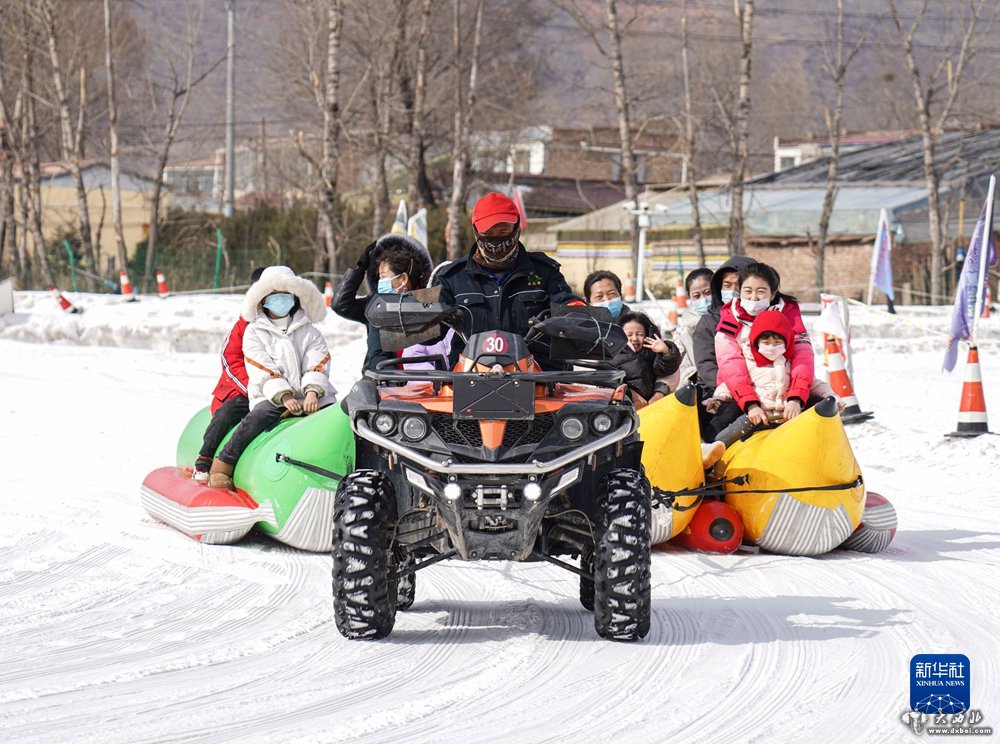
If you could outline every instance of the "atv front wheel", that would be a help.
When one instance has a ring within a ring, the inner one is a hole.
[[[348,639],[378,639],[389,635],[394,625],[397,599],[396,582],[389,581],[389,520],[394,506],[395,496],[390,480],[385,474],[372,470],[358,470],[343,478],[336,494],[332,549],[333,565],[332,581],[335,622],[341,634]]]
[[[617,469],[608,474],[606,489],[600,501],[600,525],[594,560],[594,604],[595,626],[598,633],[609,640],[632,641],[643,638],[650,629],[651,599],[650,577],[651,571],[650,544],[651,516],[651,495],[649,483],[641,473],[630,469]]]

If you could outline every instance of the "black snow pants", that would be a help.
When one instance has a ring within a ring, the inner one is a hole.
[[[233,397],[226,401],[217,409],[204,433],[203,442],[199,456],[211,459],[215,454],[224,437],[233,427],[238,425],[249,413],[249,399],[245,396],[239,395]]]
[[[239,458],[256,437],[276,424],[287,410],[284,406],[276,406],[268,400],[255,406],[240,424],[230,439],[223,448],[218,457],[225,462],[231,465],[235,465]]]

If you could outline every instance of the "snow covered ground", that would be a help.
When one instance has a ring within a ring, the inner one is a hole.
[[[869,488],[890,498],[898,511],[901,527],[889,551],[877,556],[838,551],[815,559],[740,553],[728,557],[656,551],[653,566],[654,627],[644,642],[622,645],[601,640],[578,602],[576,578],[549,565],[445,563],[420,572],[414,609],[399,615],[393,636],[376,643],[344,641],[331,617],[329,556],[300,552],[259,537],[235,546],[203,546],[150,519],[139,505],[139,485],[148,470],[172,462],[177,437],[190,415],[205,403],[218,375],[217,348],[238,312],[239,298],[196,296],[123,303],[117,297],[80,295],[81,316],[64,315],[46,293],[17,293],[15,315],[0,319],[0,521],[0,739],[13,742],[314,741],[557,742],[907,742],[916,738],[899,720],[909,698],[909,659],[917,653],[964,653],[971,661],[972,704],[984,713],[983,725],[1000,725],[1000,487],[1000,436],[947,440],[955,425],[965,359],[951,376],[940,372],[947,309],[906,309],[901,321],[853,309],[856,389],[863,408],[876,411],[875,421],[849,428]],[[346,389],[363,355],[360,330],[330,317],[322,327],[334,352],[338,388]],[[1000,431],[1000,322],[994,317],[983,326],[982,359],[988,409]]]

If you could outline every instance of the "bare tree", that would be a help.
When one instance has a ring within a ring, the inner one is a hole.
[[[826,186],[818,229],[818,237],[815,249],[815,280],[817,292],[821,293],[825,286],[825,256],[830,222],[837,193],[837,179],[839,164],[841,133],[844,109],[845,80],[848,67],[860,50],[868,33],[868,29],[860,36],[845,55],[844,42],[844,23],[843,0],[837,0],[836,40],[831,60],[828,49],[824,46],[824,67],[830,76],[835,88],[835,101],[833,115],[827,119],[831,149],[827,169]]]
[[[335,233],[335,215],[337,195],[337,180],[340,157],[340,74],[341,70],[340,45],[342,31],[343,9],[341,0],[328,0],[327,15],[327,51],[323,98],[323,137],[322,160],[320,166],[321,189],[320,200],[320,223],[324,249],[322,253],[317,251],[313,270],[323,271],[325,265],[331,273],[338,273],[337,243]]]
[[[35,257],[48,284],[56,284],[48,258],[42,228],[41,165],[39,149],[41,142],[36,114],[36,103],[38,95],[34,73],[35,63],[33,52],[37,46],[37,30],[30,18],[26,5],[21,12],[21,32],[23,43],[21,51],[20,106],[15,105],[15,109],[20,109],[20,142],[15,151],[19,153],[18,164],[21,173],[20,194],[24,218],[22,234],[31,233]],[[30,268],[27,260],[24,261],[25,268]]]
[[[106,69],[108,105],[109,145],[112,198],[112,210],[118,262],[120,270],[127,269],[127,253],[123,233],[121,209],[120,176],[118,130],[118,113],[115,92],[115,83],[114,62],[110,0],[104,0],[105,65]]]
[[[311,171],[318,176],[318,192],[317,247],[313,260],[313,271],[320,273],[338,273],[338,249],[336,216],[338,171],[340,159],[342,116],[340,97],[341,53],[340,47],[343,27],[343,8],[341,0],[323,0],[319,2],[305,4],[306,16],[312,20],[323,19],[325,42],[325,54],[322,65],[322,79],[317,71],[321,46],[318,39],[308,38],[305,65],[307,69],[313,101],[322,118],[321,155],[317,160],[307,147],[304,133],[300,130],[295,138],[299,154],[310,165]]]
[[[638,194],[637,174],[631,126],[631,114],[626,75],[622,50],[621,32],[618,19],[616,0],[605,0],[606,24],[609,40],[609,48],[606,55],[610,63],[614,81],[614,86],[618,117],[618,122],[621,150],[622,178],[627,199],[634,200]]]
[[[371,234],[373,239],[383,234],[390,209],[388,183],[388,161],[393,142],[393,127],[395,103],[394,94],[397,75],[403,80],[405,66],[401,60],[405,39],[407,18],[410,0],[390,0],[394,12],[386,12],[385,3],[372,3],[366,6],[359,19],[366,33],[350,36],[350,43],[359,59],[367,59],[368,63],[364,74],[368,82],[368,101],[371,111],[371,145],[374,162],[375,180],[373,199],[373,216]],[[392,21],[387,24],[379,22],[385,20]]]
[[[603,27],[593,23],[585,9],[581,8],[578,0],[555,0],[555,4],[569,14],[589,38],[600,55],[606,60],[611,72],[616,106],[620,148],[621,177],[627,199],[634,202],[638,194],[638,180],[632,128],[632,111],[629,82],[626,73],[622,48],[622,29],[619,22],[617,0],[605,0]],[[638,225],[636,217],[631,224],[632,241],[634,245],[638,232]],[[606,33],[608,37],[606,47],[601,34]]]
[[[4,100],[6,94],[2,63],[5,47],[3,34],[0,34],[0,273],[8,264],[16,269],[16,224],[14,220],[14,161],[11,125]],[[8,23],[7,15],[9,11],[9,6],[0,6],[0,28]]]
[[[702,233],[697,181],[697,170],[695,164],[695,142],[691,87],[688,53],[689,44],[688,37],[688,23],[687,0],[681,0],[681,9],[682,13],[681,24],[682,42],[681,51],[685,114],[684,135],[685,180],[692,212],[692,237],[698,257],[699,266],[706,266],[706,259]]]
[[[468,87],[463,97],[462,54],[460,0],[454,0],[453,17],[453,47],[455,64],[454,113],[454,127],[452,153],[453,166],[452,189],[448,212],[448,258],[454,260],[460,257],[463,251],[461,243],[461,212],[468,194],[469,150],[470,128],[475,107],[484,0],[477,0],[472,49],[470,54]]]
[[[86,80],[86,69],[81,65],[79,69],[79,89],[80,93],[78,114],[74,125],[70,109],[69,96],[63,80],[62,61],[59,49],[57,17],[51,0],[41,0],[41,8],[46,34],[60,124],[60,156],[73,177],[77,198],[78,233],[83,255],[94,273],[100,270],[92,239],[87,193],[82,174],[83,144],[87,105]],[[91,286],[96,290],[98,286],[97,279],[92,279]]]
[[[731,203],[729,233],[729,247],[732,254],[742,254],[744,250],[744,222],[743,199],[744,184],[749,156],[749,132],[751,65],[753,33],[754,0],[743,0],[743,4],[735,0],[734,5],[740,25],[740,44],[739,87],[738,100],[734,116],[735,146],[735,160],[730,179],[730,190]]]
[[[904,51],[911,81],[915,108],[922,140],[924,178],[928,194],[929,225],[931,245],[931,288],[932,302],[937,302],[942,293],[942,275],[944,240],[939,192],[941,181],[941,172],[936,161],[936,145],[946,123],[953,113],[963,87],[962,78],[976,50],[977,31],[983,9],[990,6],[990,0],[967,0],[968,15],[964,17],[962,35],[956,57],[949,50],[929,74],[922,73],[916,60],[915,40],[928,7],[928,0],[922,0],[913,20],[908,27],[904,27],[894,0],[887,0],[891,15]],[[943,96],[943,100],[938,104],[938,96]]]
[[[430,19],[436,0],[421,0],[420,23],[416,46],[416,61],[414,78],[412,114],[410,120],[408,163],[408,180],[407,199],[413,206],[418,203],[421,198],[428,209],[435,207],[435,198],[427,178],[424,158],[426,147],[426,115],[428,51],[428,36]]]
[[[202,12],[200,4],[186,23],[184,45],[184,66],[180,71],[175,64],[173,53],[167,54],[170,75],[165,90],[166,108],[161,139],[157,147],[156,166],[152,180],[153,186],[150,204],[150,217],[142,285],[144,289],[153,281],[156,262],[156,252],[158,247],[160,214],[166,169],[172,148],[186,111],[193,90],[207,78],[227,57],[223,56],[196,75],[195,63]],[[159,97],[156,84],[152,84],[151,109],[157,112]]]

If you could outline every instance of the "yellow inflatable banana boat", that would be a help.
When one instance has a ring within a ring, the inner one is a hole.
[[[860,470],[838,413],[835,399],[828,398],[795,418],[774,428],[756,432],[745,439],[731,444],[715,467],[715,480],[727,481],[725,501],[742,516],[745,539],[771,552],[788,555],[815,555],[825,553],[841,545],[861,523],[865,502],[865,490]]]
[[[639,410],[640,427],[639,434],[644,443],[642,461],[655,497],[658,492],[676,492],[703,487],[704,480],[697,410],[697,391],[693,385],[689,385]],[[699,494],[675,496],[671,506],[660,504],[652,512],[651,544],[661,543],[675,536],[685,529],[692,520],[699,501]]]

